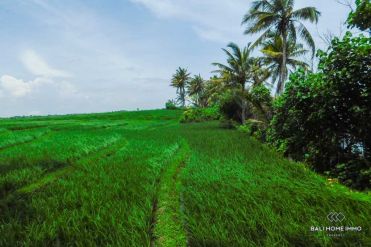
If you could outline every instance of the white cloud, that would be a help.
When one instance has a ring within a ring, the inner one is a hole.
[[[39,91],[48,90],[52,90],[57,91],[59,95],[63,96],[67,96],[72,95],[77,93],[77,90],[74,85],[69,82],[65,81],[61,81],[56,78],[64,77],[68,77],[71,75],[64,71],[53,68],[40,56],[36,52],[32,50],[28,50],[21,54],[21,60],[26,68],[34,75],[36,76],[33,80],[25,81],[10,75],[6,74],[0,77],[0,92],[2,92],[2,97],[6,96],[9,98],[13,97],[18,98],[24,97],[30,95]]]
[[[72,76],[68,73],[64,71],[53,68],[49,65],[47,63],[43,58],[34,51],[32,50],[27,50],[21,54],[21,60],[24,65],[33,75],[47,77],[68,77]]]
[[[244,0],[227,1],[223,0],[205,0],[201,1],[197,0],[130,0],[131,2],[142,5],[149,9],[154,14],[159,18],[173,18],[193,23],[193,28],[200,37],[207,40],[225,43],[234,40],[243,40],[243,29],[241,26],[242,17],[247,10],[248,6]]]
[[[33,80],[27,81],[22,80],[9,75],[3,75],[0,79],[0,97],[1,95],[1,91],[3,96],[13,96],[17,98],[23,97],[35,93],[39,91],[43,91],[48,90],[57,92],[58,95],[64,97],[68,97],[79,94],[78,90],[72,83],[65,81],[56,81],[53,79],[42,77],[37,77]]]
[[[18,79],[8,75],[3,75],[0,79],[1,86],[4,91],[13,96],[17,97],[21,97],[26,95],[32,91],[33,83],[27,83],[20,79]]]

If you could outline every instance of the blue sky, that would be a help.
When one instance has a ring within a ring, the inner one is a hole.
[[[249,7],[251,0],[65,0],[0,0],[0,29],[2,33],[0,41],[1,54],[0,59],[0,117],[20,115],[35,115],[98,112],[121,110],[162,108],[166,100],[175,97],[175,90],[169,87],[170,78],[178,66],[186,67],[194,74],[200,74],[207,79],[213,69],[211,62],[224,62],[224,55],[221,49],[231,41],[243,46],[255,38],[243,35],[243,28],[240,24],[242,17]],[[317,26],[307,25],[311,31],[319,48],[327,47],[318,35],[330,32],[336,35],[345,32],[345,27],[341,28],[350,9],[334,0],[296,0],[297,9],[304,6],[315,6],[323,14]]]

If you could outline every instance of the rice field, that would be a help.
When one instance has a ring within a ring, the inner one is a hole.
[[[153,110],[147,111],[0,119],[0,246],[325,246],[366,246],[370,244],[371,194],[356,192],[336,183],[331,182],[313,172],[303,164],[292,162],[282,157],[271,149],[235,130],[220,128],[218,121],[193,124],[179,124],[180,110]],[[360,226],[362,231],[348,231],[332,237],[330,232],[310,230],[314,227],[333,226]],[[327,215],[331,212],[341,212],[346,218],[340,222],[329,222]]]

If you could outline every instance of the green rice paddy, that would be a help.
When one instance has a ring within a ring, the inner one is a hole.
[[[303,164],[289,161],[257,141],[235,130],[221,128],[218,122],[209,122],[193,124],[179,124],[181,111],[154,110],[146,111],[22,118],[0,119],[0,246],[229,246],[366,246],[370,244],[371,198],[369,193],[356,192],[316,174]],[[313,227],[325,227],[329,226],[360,227],[356,230],[339,232],[313,231]],[[330,212],[342,213],[345,217],[341,222],[330,222],[327,216]]]

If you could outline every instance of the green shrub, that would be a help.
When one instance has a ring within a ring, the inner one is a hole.
[[[238,131],[245,133],[261,141],[265,142],[266,140],[266,135],[267,127],[265,123],[261,121],[253,119],[248,119],[244,124],[237,127]]]
[[[367,184],[370,184],[371,176],[371,166],[370,162],[360,159],[352,160],[347,163],[338,164],[329,172],[327,174],[333,177],[337,177],[344,184],[350,187],[360,189],[367,189]]]
[[[272,116],[272,98],[268,89],[263,85],[258,85],[253,87],[252,87],[250,91],[241,92],[237,90],[228,90],[221,95],[220,104],[220,111],[222,116],[227,120],[233,120],[234,122],[243,123],[243,116],[244,114],[245,119],[249,119],[254,118],[265,122],[269,122]],[[245,110],[243,114],[243,105]]]
[[[357,188],[362,189],[370,187],[369,173],[365,168],[371,159],[371,136],[368,132],[371,128],[371,85],[370,81],[371,73],[369,66],[371,62],[371,38],[362,36],[354,37],[348,32],[342,40],[335,38],[328,52],[319,52],[319,73],[308,73],[301,69],[291,75],[285,91],[275,102],[275,112],[269,132],[269,140],[278,148],[293,159],[307,161],[316,171],[336,174],[340,181]],[[345,164],[344,168],[337,164]],[[355,178],[358,176],[363,179]]]
[[[252,87],[250,94],[250,100],[253,106],[253,110],[254,118],[267,122],[271,120],[273,112],[273,99],[270,93],[270,90],[267,88],[262,84]]]
[[[252,106],[250,102],[249,104],[247,97],[243,93],[236,90],[227,90],[221,97],[219,110],[220,108],[220,113],[223,117],[226,120],[230,120],[234,122],[242,123],[242,114],[243,110],[242,107],[245,103],[246,105],[245,114],[245,118],[247,119],[252,117],[253,116],[252,111]]]
[[[175,101],[173,100],[168,100],[165,104],[165,108],[169,110],[173,110],[178,109],[178,108]]]
[[[190,108],[184,111],[182,116],[181,117],[180,122],[183,123],[196,122],[200,122],[220,119],[219,107],[215,106],[214,107],[204,108]]]
[[[356,27],[363,31],[369,31],[370,33],[371,23],[371,4],[370,0],[356,0],[356,6],[357,6],[356,10],[351,12],[348,18],[348,23],[350,27]]]

